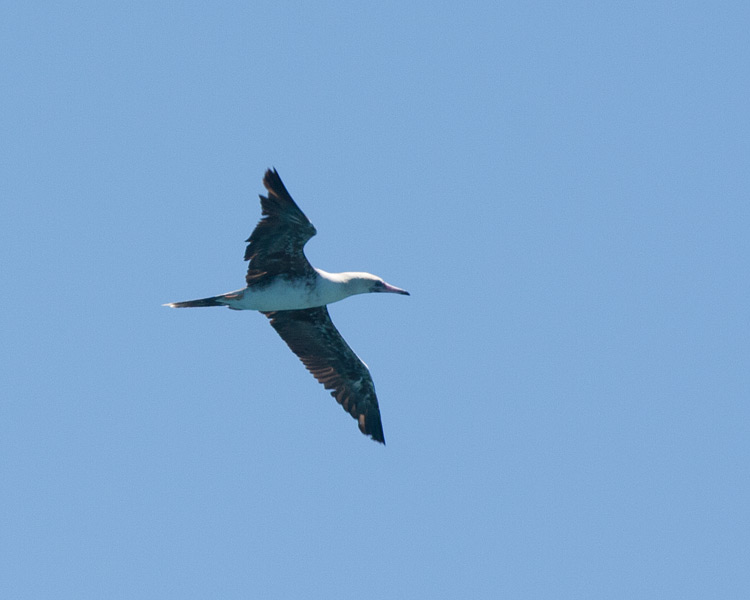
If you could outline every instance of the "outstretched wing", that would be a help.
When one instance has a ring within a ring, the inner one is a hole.
[[[268,196],[260,196],[263,216],[249,238],[244,259],[250,262],[246,279],[248,286],[263,285],[277,275],[284,274],[293,277],[303,277],[311,274],[315,271],[304,255],[303,248],[307,241],[316,234],[316,230],[288,193],[276,170],[268,169],[262,181],[268,192]]]
[[[324,385],[349,414],[357,420],[361,431],[376,441],[385,443],[378,403],[372,379],[367,367],[349,346],[332,323],[326,306],[307,309],[269,312],[264,313],[270,320],[272,326],[318,381]]]

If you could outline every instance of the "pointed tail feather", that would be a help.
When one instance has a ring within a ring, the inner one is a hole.
[[[223,296],[215,296],[206,298],[188,301],[168,303],[163,305],[175,308],[196,307],[226,306],[226,303],[219,302],[219,299]]]

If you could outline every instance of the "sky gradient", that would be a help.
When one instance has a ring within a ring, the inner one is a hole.
[[[742,599],[750,597],[750,323],[748,319],[750,200],[750,11],[746,4],[545,2],[407,3],[385,1],[360,6],[342,2],[110,3],[79,2],[7,4],[0,9],[0,126],[2,298],[0,360],[0,596],[4,598],[316,598]],[[176,311],[160,305],[226,292],[244,286],[244,242],[260,217],[261,178],[267,167],[276,167],[290,192],[319,232],[306,248],[310,263],[327,271],[368,270],[412,294],[356,296],[329,307],[335,325],[372,370],[388,446],[373,443],[308,373],[260,314],[213,308]]]

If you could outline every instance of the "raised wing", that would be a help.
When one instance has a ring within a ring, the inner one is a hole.
[[[276,275],[285,274],[294,277],[310,275],[314,270],[304,255],[303,248],[307,241],[316,234],[316,230],[288,193],[276,170],[268,169],[262,182],[268,191],[268,196],[260,196],[263,216],[249,238],[244,259],[250,262],[246,279],[248,286],[263,285]]]
[[[326,306],[308,309],[270,312],[264,313],[270,320],[271,324],[290,348],[301,360],[305,366],[326,389],[331,390],[331,394],[348,413],[357,420],[361,431],[376,441],[385,443],[378,403],[373,382],[367,367],[352,350],[332,323]]]

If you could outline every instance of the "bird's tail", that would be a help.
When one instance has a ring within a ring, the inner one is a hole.
[[[222,296],[215,296],[206,298],[188,301],[168,303],[164,305],[174,308],[195,307],[227,306],[225,302],[221,302],[218,300],[224,297]]]

